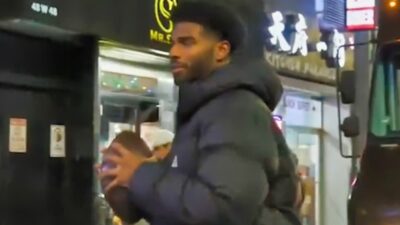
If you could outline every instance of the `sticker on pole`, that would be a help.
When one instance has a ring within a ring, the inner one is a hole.
[[[26,119],[18,118],[10,118],[9,142],[9,151],[13,153],[26,153],[27,151],[27,121]]]
[[[50,157],[57,158],[65,157],[66,156],[65,145],[65,140],[66,136],[65,131],[65,126],[59,125],[51,125],[50,142]]]

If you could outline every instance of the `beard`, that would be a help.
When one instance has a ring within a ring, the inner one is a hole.
[[[209,76],[212,71],[213,64],[214,60],[213,51],[212,49],[206,51],[200,56],[188,63],[186,67],[186,73],[180,76],[174,76],[174,81],[177,86],[183,85],[184,84],[203,79]]]

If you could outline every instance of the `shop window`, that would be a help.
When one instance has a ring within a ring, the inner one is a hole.
[[[122,92],[126,93],[139,95],[151,97],[156,97],[156,90],[158,86],[158,80],[154,78],[145,77],[141,76],[127,75],[109,72],[102,72],[100,76],[100,81],[101,89],[103,90],[115,92]]]

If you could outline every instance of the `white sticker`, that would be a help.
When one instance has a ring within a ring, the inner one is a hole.
[[[27,151],[27,121],[26,119],[16,118],[10,118],[10,123],[9,144],[9,151],[13,153],[26,153]]]
[[[61,125],[51,125],[50,140],[50,157],[61,158],[59,157],[64,157],[66,156],[65,145],[65,137],[66,139],[65,130],[65,126]]]

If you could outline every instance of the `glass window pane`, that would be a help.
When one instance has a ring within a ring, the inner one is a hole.
[[[387,135],[386,109],[385,94],[385,83],[384,68],[383,64],[378,64],[376,71],[376,75],[374,79],[373,90],[372,101],[371,130],[374,135],[379,136],[383,136]]]
[[[400,73],[400,69],[399,56],[395,56],[386,61],[380,62],[377,66],[373,85],[371,121],[371,132],[375,135],[381,137],[391,137],[400,135],[400,81],[399,77]]]

